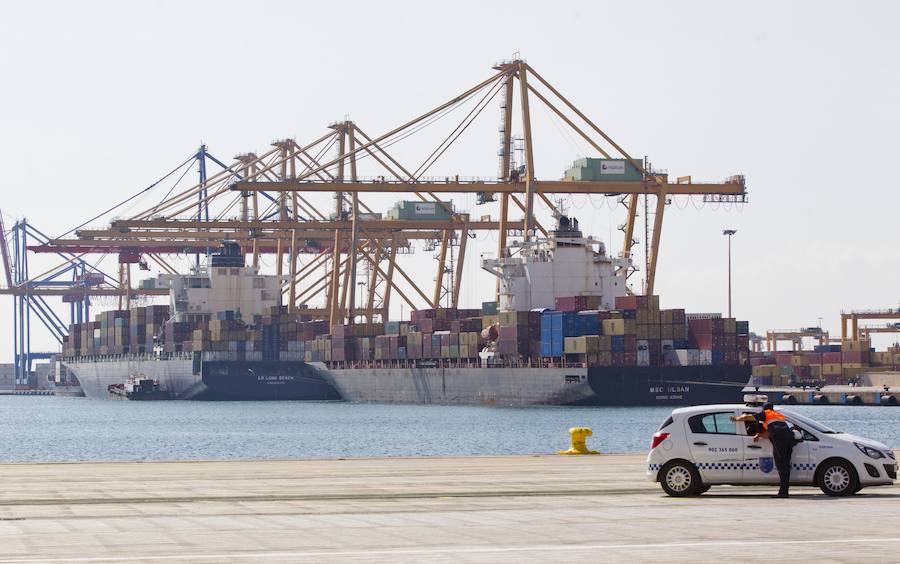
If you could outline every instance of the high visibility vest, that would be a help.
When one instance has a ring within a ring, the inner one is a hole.
[[[765,418],[763,425],[764,429],[768,429],[769,424],[776,421],[780,421],[786,424],[786,419],[784,415],[780,413],[773,410],[767,410],[764,412]]]

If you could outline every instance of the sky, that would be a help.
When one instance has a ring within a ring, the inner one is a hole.
[[[50,235],[60,234],[146,187],[193,153],[201,142],[223,161],[249,151],[263,152],[274,139],[313,140],[331,123],[350,117],[372,137],[432,108],[490,76],[494,63],[520,55],[632,155],[647,156],[655,168],[714,182],[738,173],[746,176],[750,203],[742,206],[713,206],[676,198],[665,213],[656,288],[664,307],[706,312],[727,310],[727,245],[722,229],[737,229],[733,242],[733,311],[756,331],[818,325],[838,334],[841,309],[897,307],[896,215],[900,201],[890,159],[898,151],[900,76],[896,71],[898,3],[770,2],[546,2],[490,3],[352,2],[330,3],[260,2],[84,2],[5,3],[0,26],[0,150],[4,171],[0,181],[0,207],[6,227],[24,217]],[[497,170],[499,108],[496,102],[428,174],[493,177]],[[533,108],[536,177],[555,180],[575,158],[596,155],[543,107]],[[575,197],[562,202],[587,231],[618,252],[624,215],[613,199]],[[477,256],[496,252],[494,236],[487,234],[470,245],[462,303],[473,306],[490,297],[491,277],[479,269]],[[401,157],[419,161],[454,123],[444,119],[419,140],[397,148]],[[433,287],[432,253],[420,249],[404,263],[425,288]],[[12,361],[11,299],[0,301],[0,361]],[[470,196],[453,201],[458,210],[497,217],[497,204],[477,206]],[[53,349],[49,335],[35,329],[32,349]],[[398,197],[381,196],[366,201],[385,211]],[[538,206],[538,217],[548,222],[547,209]],[[162,198],[157,190],[139,203]],[[102,228],[109,216],[88,225]],[[113,212],[123,217],[136,206]]]

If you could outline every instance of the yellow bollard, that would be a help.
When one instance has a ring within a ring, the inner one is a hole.
[[[571,447],[567,450],[558,452],[557,454],[564,455],[587,454],[601,454],[597,451],[589,450],[586,445],[586,437],[592,436],[592,429],[585,427],[574,427],[569,429],[569,432],[571,440]]]

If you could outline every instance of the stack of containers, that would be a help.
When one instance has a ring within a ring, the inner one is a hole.
[[[130,310],[129,325],[129,352],[140,354],[147,352],[152,352],[152,344],[149,351],[147,350],[147,307],[137,307]]]
[[[84,324],[71,324],[69,327],[68,333],[65,338],[63,351],[65,356],[72,357],[80,355],[82,350],[82,340],[84,336],[84,332],[80,326]]]
[[[541,313],[537,311],[500,311],[499,316],[499,329],[498,352],[500,356],[530,358],[540,356],[540,339]]]
[[[357,359],[355,354],[357,347],[354,335],[354,325],[332,325],[331,332],[332,360],[337,362],[352,361]]]
[[[781,376],[776,360],[773,356],[769,355],[765,356],[755,356],[750,358],[750,363],[752,367],[752,377],[751,384],[755,386],[782,386],[787,385],[787,380]]]
[[[854,380],[863,372],[873,370],[872,364],[875,370],[893,370],[898,366],[894,361],[893,352],[877,353],[870,350],[868,341],[852,341],[848,340],[840,345],[822,345],[815,347],[815,351],[799,351],[775,353],[755,354],[750,357],[750,363],[753,367],[754,382],[758,385],[773,385],[777,386],[800,385],[842,385]]]
[[[848,339],[842,341],[841,346],[842,368],[842,383],[846,383],[856,379],[870,364],[871,344],[868,339],[862,340],[852,340]]]
[[[554,310],[558,311],[569,312],[578,312],[592,310],[598,310],[600,306],[600,296],[586,296],[581,295],[577,296],[573,296],[559,297],[555,298]]]
[[[207,324],[192,332],[192,345],[195,352],[207,351],[209,360],[221,360],[226,361],[247,360],[246,355],[248,348],[252,349],[254,342],[246,340],[247,328],[233,311],[221,311],[216,314],[215,319],[211,319]],[[170,326],[175,324],[171,323],[167,326],[167,333]],[[168,346],[168,336],[164,349]],[[197,349],[196,345],[200,345],[202,349]]]
[[[112,310],[99,314],[97,317],[100,324],[100,355],[117,355],[126,353],[128,348],[129,339],[128,335],[129,311],[125,310]]]
[[[154,351],[155,339],[157,336],[161,336],[164,326],[170,317],[169,306],[165,305],[154,305],[145,307],[145,317],[146,321],[145,334],[146,338],[145,349],[148,353]]]

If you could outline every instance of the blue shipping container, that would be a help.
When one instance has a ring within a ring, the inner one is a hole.
[[[577,316],[580,326],[580,334],[577,336],[588,335],[598,335],[600,330],[599,318],[595,312],[584,313],[578,313]]]
[[[541,329],[540,333],[541,341],[541,355],[549,357],[560,357],[563,353],[563,346],[564,336],[575,336],[573,335],[567,335],[566,329],[572,331],[576,328],[577,320],[574,315],[561,312],[548,310],[543,312],[541,316]]]

